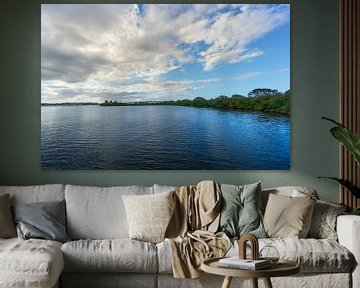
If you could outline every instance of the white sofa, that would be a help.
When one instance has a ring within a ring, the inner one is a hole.
[[[0,288],[21,287],[74,287],[78,288],[105,287],[165,287],[221,287],[222,277],[207,274],[197,280],[174,279],[172,275],[170,247],[164,242],[153,244],[128,239],[128,228],[125,211],[121,196],[131,194],[135,195],[160,193],[167,191],[173,187],[155,185],[151,187],[133,186],[108,187],[104,188],[85,186],[53,184],[33,186],[0,186],[0,195],[10,194],[12,203],[26,203],[43,201],[66,200],[67,233],[73,241],[63,244],[53,241],[34,239],[29,240],[11,239],[0,239]],[[337,287],[360,287],[360,271],[356,263],[360,260],[360,216],[343,215],[338,217],[337,226],[339,242],[326,239],[260,239],[260,246],[270,244],[276,247],[282,257],[296,261],[301,264],[301,273],[290,277],[272,278],[273,287]],[[277,193],[287,195],[292,194],[292,187],[274,189]],[[243,284],[246,288],[250,281],[242,279],[234,279],[233,286]],[[229,250],[228,255],[236,255],[238,243],[234,242],[234,246]],[[270,190],[263,190],[265,196]],[[259,281],[261,287],[263,281]]]

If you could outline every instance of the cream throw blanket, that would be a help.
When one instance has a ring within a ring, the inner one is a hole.
[[[200,269],[201,262],[205,259],[224,256],[231,246],[231,240],[222,232],[216,233],[219,223],[221,204],[221,191],[219,185],[212,181],[202,181],[196,187],[192,186],[184,186],[176,188],[174,193],[175,201],[175,208],[173,216],[168,226],[165,236],[170,245],[172,253],[172,262],[173,274],[175,278],[197,278],[201,276],[202,272]]]

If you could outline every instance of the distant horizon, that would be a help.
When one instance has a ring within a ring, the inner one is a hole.
[[[103,103],[106,99],[123,103],[155,101],[174,101],[199,97],[209,99],[221,95],[240,94],[246,96],[247,92],[259,87],[277,87],[280,92],[290,90],[290,4],[41,4],[41,103],[71,103],[90,102]]]
[[[105,99],[101,101],[103,102],[82,101],[70,102],[41,102],[41,105],[46,104],[94,104],[100,104],[105,102],[106,101],[115,101],[121,103],[128,104],[126,103],[146,102],[162,102],[169,101],[192,100],[199,97],[209,100],[209,99],[213,99],[220,96],[232,97],[234,95],[240,95],[244,97],[252,97],[247,95],[254,90],[252,90],[250,91],[244,95],[238,93],[234,93],[230,95],[217,95],[216,97],[212,98],[208,98],[201,96],[194,96],[193,98],[179,99],[175,99],[167,100],[169,99],[157,100],[150,100],[138,101],[122,102],[112,99]],[[277,90],[281,93],[286,93],[284,92],[290,91],[290,89],[283,91],[276,89]],[[262,89],[268,89],[266,88],[259,88]]]

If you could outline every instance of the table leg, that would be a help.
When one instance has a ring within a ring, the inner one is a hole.
[[[263,278],[265,286],[265,288],[273,288],[270,278],[266,277],[267,278]]]
[[[252,287],[254,288],[258,288],[258,279],[256,278],[251,278],[252,282]]]
[[[229,288],[232,280],[232,277],[230,276],[225,276],[222,286],[222,288]]]

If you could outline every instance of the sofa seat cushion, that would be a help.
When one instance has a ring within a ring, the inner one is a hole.
[[[65,262],[65,272],[122,272],[145,273],[156,273],[158,267],[156,246],[153,244],[124,238],[122,239],[88,240],[80,240],[68,242],[63,245],[61,249],[63,253]]]
[[[270,238],[266,239],[259,239],[259,246],[260,250],[266,245],[274,246],[278,251],[280,255],[280,258],[294,261],[300,265],[302,273],[321,273],[334,272],[338,273],[343,272],[350,272],[354,264],[353,255],[344,247],[334,240],[326,239],[308,239],[286,238]],[[167,241],[165,241],[157,244],[159,264],[159,273],[166,274],[172,273],[171,256],[171,249]],[[236,240],[227,254],[227,256],[233,256],[238,255],[238,243]]]
[[[315,239],[309,238],[305,239],[293,238],[268,238],[268,239],[259,239],[259,247],[260,251],[266,245],[275,247],[279,254],[280,258],[296,262],[300,265],[302,273],[313,272],[311,273],[344,272],[350,272],[354,264],[354,259],[352,254],[343,246],[342,246],[336,241],[328,239]],[[228,254],[230,256],[236,255],[238,250],[237,241]],[[276,255],[268,255],[272,257]]]
[[[61,250],[61,243],[54,241],[36,239],[24,240],[16,238],[9,239],[0,239],[0,287],[38,287],[50,287],[54,286],[63,270],[64,262]]]

